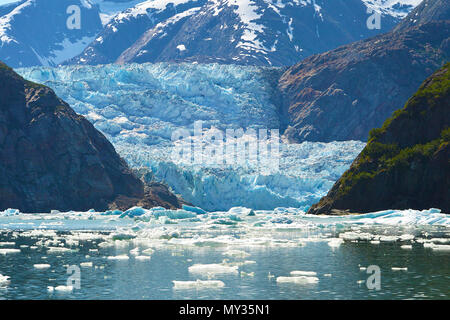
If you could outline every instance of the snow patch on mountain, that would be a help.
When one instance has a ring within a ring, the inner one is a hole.
[[[423,0],[362,0],[367,7],[378,12],[389,15],[394,17],[403,18],[414,8],[420,4]]]

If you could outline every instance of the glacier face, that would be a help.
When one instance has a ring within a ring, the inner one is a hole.
[[[279,121],[276,105],[272,103],[272,92],[280,69],[272,68],[263,68],[213,64],[208,65],[159,63],[153,64],[110,65],[93,67],[87,66],[64,66],[56,68],[36,67],[16,70],[27,79],[48,85],[78,113],[85,116],[114,142],[157,144],[170,141],[172,132],[180,128],[193,129],[194,121],[201,120],[204,127],[216,127],[222,130],[228,127],[279,128]]]
[[[305,209],[325,195],[333,184],[348,167],[364,146],[363,142],[353,141],[324,143],[280,144],[279,170],[264,172],[250,166],[239,164],[224,166],[209,164],[176,163],[171,160],[172,145],[171,136],[176,129],[186,129],[192,133],[195,120],[202,120],[204,128],[231,129],[280,129],[280,119],[277,107],[273,102],[274,85],[279,69],[212,64],[160,64],[88,66],[69,66],[56,68],[36,67],[15,70],[27,79],[48,85],[77,112],[85,116],[110,139],[118,151],[133,168],[144,168],[145,179],[165,182],[186,200],[209,211],[224,210],[237,206],[243,206],[255,209],[270,210],[279,207],[293,207]]]

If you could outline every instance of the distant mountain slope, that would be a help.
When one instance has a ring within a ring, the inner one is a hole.
[[[291,141],[306,141],[366,140],[371,128],[377,127],[413,94],[423,80],[450,59],[450,20],[443,20],[419,25],[405,30],[395,31],[369,39],[350,44],[322,54],[312,56],[291,67],[281,78],[279,87],[283,95],[283,108],[286,130],[285,135]],[[448,10],[450,3],[437,0],[426,0],[424,5],[440,4],[442,12]],[[413,17],[421,19],[412,12],[406,19]]]
[[[425,0],[411,12],[408,17],[404,19],[395,27],[394,31],[403,31],[409,28],[433,21],[446,20],[450,20],[450,8],[448,0]]]
[[[404,108],[399,110],[378,129],[371,131],[369,143],[353,163],[350,169],[340,178],[327,195],[308,211],[312,214],[327,214],[344,210],[361,213],[390,209],[419,209],[440,208],[446,213],[450,213],[450,62],[441,69],[428,78],[417,92],[406,104]]]
[[[86,0],[28,0],[0,7],[0,59],[13,67],[22,67],[38,65],[56,65],[80,53],[95,37],[102,29],[98,8]],[[68,6],[77,5],[80,9],[81,29],[69,29],[66,24],[70,16],[67,12]]]
[[[103,210],[109,206],[123,208],[128,208],[140,202],[150,205],[166,205],[170,207],[181,206],[177,198],[162,186],[150,186],[150,190],[145,190],[142,182],[133,175],[123,159],[119,157],[114,148],[103,135],[85,118],[77,114],[48,87],[25,80],[0,61],[0,211],[9,208],[16,208],[24,212],[49,212],[53,209],[60,210],[88,210],[92,208]]]
[[[187,61],[188,62],[221,62],[252,65],[265,65],[282,66],[291,65],[310,55],[332,49],[340,45],[352,42],[391,30],[399,20],[417,4],[419,0],[401,0],[388,4],[377,7],[367,0],[301,0],[285,1],[263,0],[179,0],[165,1],[159,0],[142,2],[118,15],[110,21],[97,39],[79,56],[67,62],[69,64],[103,64],[110,63]],[[383,12],[380,29],[369,30],[366,23],[371,14],[367,11],[369,7]]]

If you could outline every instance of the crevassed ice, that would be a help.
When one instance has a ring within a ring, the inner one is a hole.
[[[171,161],[172,144],[171,137],[176,129],[187,129],[192,133],[195,120],[201,120],[203,128],[215,128],[224,131],[228,128],[237,129],[278,129],[280,125],[276,105],[272,102],[273,80],[279,69],[211,64],[159,64],[88,66],[69,66],[56,68],[36,67],[16,70],[25,78],[48,85],[79,113],[85,116],[112,141],[118,151],[133,168],[148,167],[152,172],[148,179],[165,182],[186,200],[209,211],[227,210],[238,205],[254,209],[269,210],[279,207],[295,207],[304,209],[320,199],[347,168],[363,147],[364,143],[356,141],[325,143],[281,144],[278,170],[267,172],[243,165],[216,166],[203,163],[199,166]]]

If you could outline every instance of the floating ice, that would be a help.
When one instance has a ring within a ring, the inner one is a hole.
[[[183,204],[182,206],[183,210],[187,211],[191,211],[197,214],[205,214],[208,213],[204,210],[198,207],[196,207],[185,205]]]
[[[287,277],[279,276],[281,277],[277,277],[276,282],[279,283],[284,283],[303,284],[314,284],[318,282],[320,280],[316,277],[306,276],[297,276]]]
[[[79,264],[81,265],[79,266],[86,268],[92,268],[93,266],[93,262],[83,262]]]
[[[432,251],[433,250],[440,251],[450,251],[450,245],[437,245],[435,244],[431,246]]]
[[[3,249],[0,249],[0,254],[7,255],[7,254],[20,253],[20,249],[14,249],[7,248]]]
[[[245,258],[249,256],[250,256],[250,254],[244,251],[240,250],[229,250],[225,252],[224,251],[223,255],[228,256],[239,258]]]
[[[35,269],[47,269],[51,267],[50,264],[35,264],[33,265]]]
[[[110,260],[128,260],[129,258],[129,256],[125,255],[120,255],[116,256],[108,256],[107,259]]]
[[[3,211],[0,211],[0,216],[14,216],[19,214],[21,212],[17,209],[12,209],[10,208]]]
[[[54,287],[55,292],[56,291],[61,292],[72,292],[74,288],[73,286],[66,286],[62,285],[60,286]],[[53,290],[49,290],[49,291],[53,291]]]
[[[291,276],[316,276],[317,274],[316,272],[312,271],[299,271],[295,270],[297,271],[292,271],[290,272]]]
[[[406,271],[409,269],[406,267],[392,267],[391,270],[394,271]]]
[[[196,264],[194,265],[189,267],[188,269],[190,273],[199,274],[237,274],[238,270],[238,266],[228,266],[221,264]]]
[[[0,287],[9,285],[10,281],[8,276],[3,276],[5,275],[0,274]]]
[[[221,288],[225,286],[225,285],[222,281],[218,280],[197,280],[195,281],[172,281],[174,285],[173,289],[189,289],[196,288],[194,289],[209,288]]]
[[[0,242],[0,247],[13,246],[15,245],[15,242]]]
[[[142,261],[148,261],[152,258],[149,256],[137,256],[136,255],[135,260]]]

